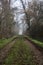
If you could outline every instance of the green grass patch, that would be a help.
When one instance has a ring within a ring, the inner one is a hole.
[[[43,48],[43,42],[36,40],[31,38],[32,41],[39,46]]]
[[[42,48],[43,48],[43,42],[40,41],[27,36],[24,37],[26,37],[32,41],[35,42],[33,43],[37,45]]]
[[[0,50],[2,48],[11,41],[15,38],[17,37],[15,36],[12,37],[7,39],[0,39]]]
[[[33,56],[34,55],[30,48],[29,47],[25,42],[24,44],[24,39],[23,38],[19,38],[19,40],[18,38],[14,45],[7,58],[5,59],[4,64],[1,65],[36,65],[34,61]]]

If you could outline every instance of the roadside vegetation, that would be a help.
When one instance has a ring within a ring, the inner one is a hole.
[[[7,39],[6,38],[4,39],[0,39],[0,49],[4,48],[3,47],[14,39],[17,37],[15,36],[12,37]]]
[[[23,38],[19,38],[19,40],[18,38],[14,45],[7,58],[5,59],[4,64],[1,65],[36,65],[34,61],[35,61],[34,58],[35,60],[33,52],[31,51],[28,45],[24,43]]]
[[[25,37],[31,41],[38,46],[42,48],[43,48],[43,41],[38,40],[31,37],[25,36]]]
[[[34,43],[38,45],[38,46],[43,48],[43,42],[40,41],[35,39],[30,38]]]

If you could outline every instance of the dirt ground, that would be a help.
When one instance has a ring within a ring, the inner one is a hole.
[[[5,58],[6,58],[9,53],[15,42],[15,40],[13,41],[8,44],[2,49],[1,48],[0,55],[0,65],[2,63]]]
[[[28,44],[31,50],[34,54],[35,60],[34,60],[37,64],[38,65],[43,65],[43,51],[41,51],[32,43],[26,39],[24,41],[25,44],[26,42],[27,46]],[[15,42],[17,40],[15,40],[13,41],[7,45],[2,49],[1,48],[0,55],[0,65],[1,65],[1,64],[3,61],[8,55]]]
[[[29,45],[29,46],[31,50],[32,51],[33,51],[35,59],[35,61],[37,64],[38,65],[43,65],[43,51],[40,51],[34,44],[33,45],[30,41],[26,40],[24,42]]]

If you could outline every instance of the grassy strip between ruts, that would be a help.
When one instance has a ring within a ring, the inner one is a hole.
[[[25,42],[24,44],[24,40],[21,38],[17,39],[17,40],[14,45],[8,56],[5,60],[3,64],[1,65],[36,65],[34,61],[36,61],[34,59],[34,55],[30,48],[29,47]]]
[[[33,42],[35,42],[33,43],[37,45],[42,48],[43,48],[43,42],[40,41],[27,36],[24,37],[26,37]]]
[[[15,36],[12,37],[7,39],[0,39],[0,49],[1,49],[7,44],[13,40],[13,39],[17,37]]]

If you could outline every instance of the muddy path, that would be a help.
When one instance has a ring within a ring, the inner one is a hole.
[[[38,65],[43,65],[43,51],[40,51],[33,43],[26,39],[25,38],[24,44],[25,42],[28,46],[29,45],[31,51],[34,53],[35,61],[37,64]]]
[[[23,42],[27,44],[30,48],[30,49],[34,54],[34,56],[35,60],[34,60],[37,64],[35,65],[43,65],[43,51],[39,50],[32,42],[28,40],[23,38],[25,40]],[[6,59],[6,58],[8,55],[14,44],[17,40],[18,38],[14,40],[8,44],[2,49],[1,48],[0,55],[0,65],[3,63],[4,59]]]
[[[16,40],[17,39],[14,40],[8,44],[3,48],[0,50],[0,64],[2,64],[4,60],[8,55],[15,42]]]

